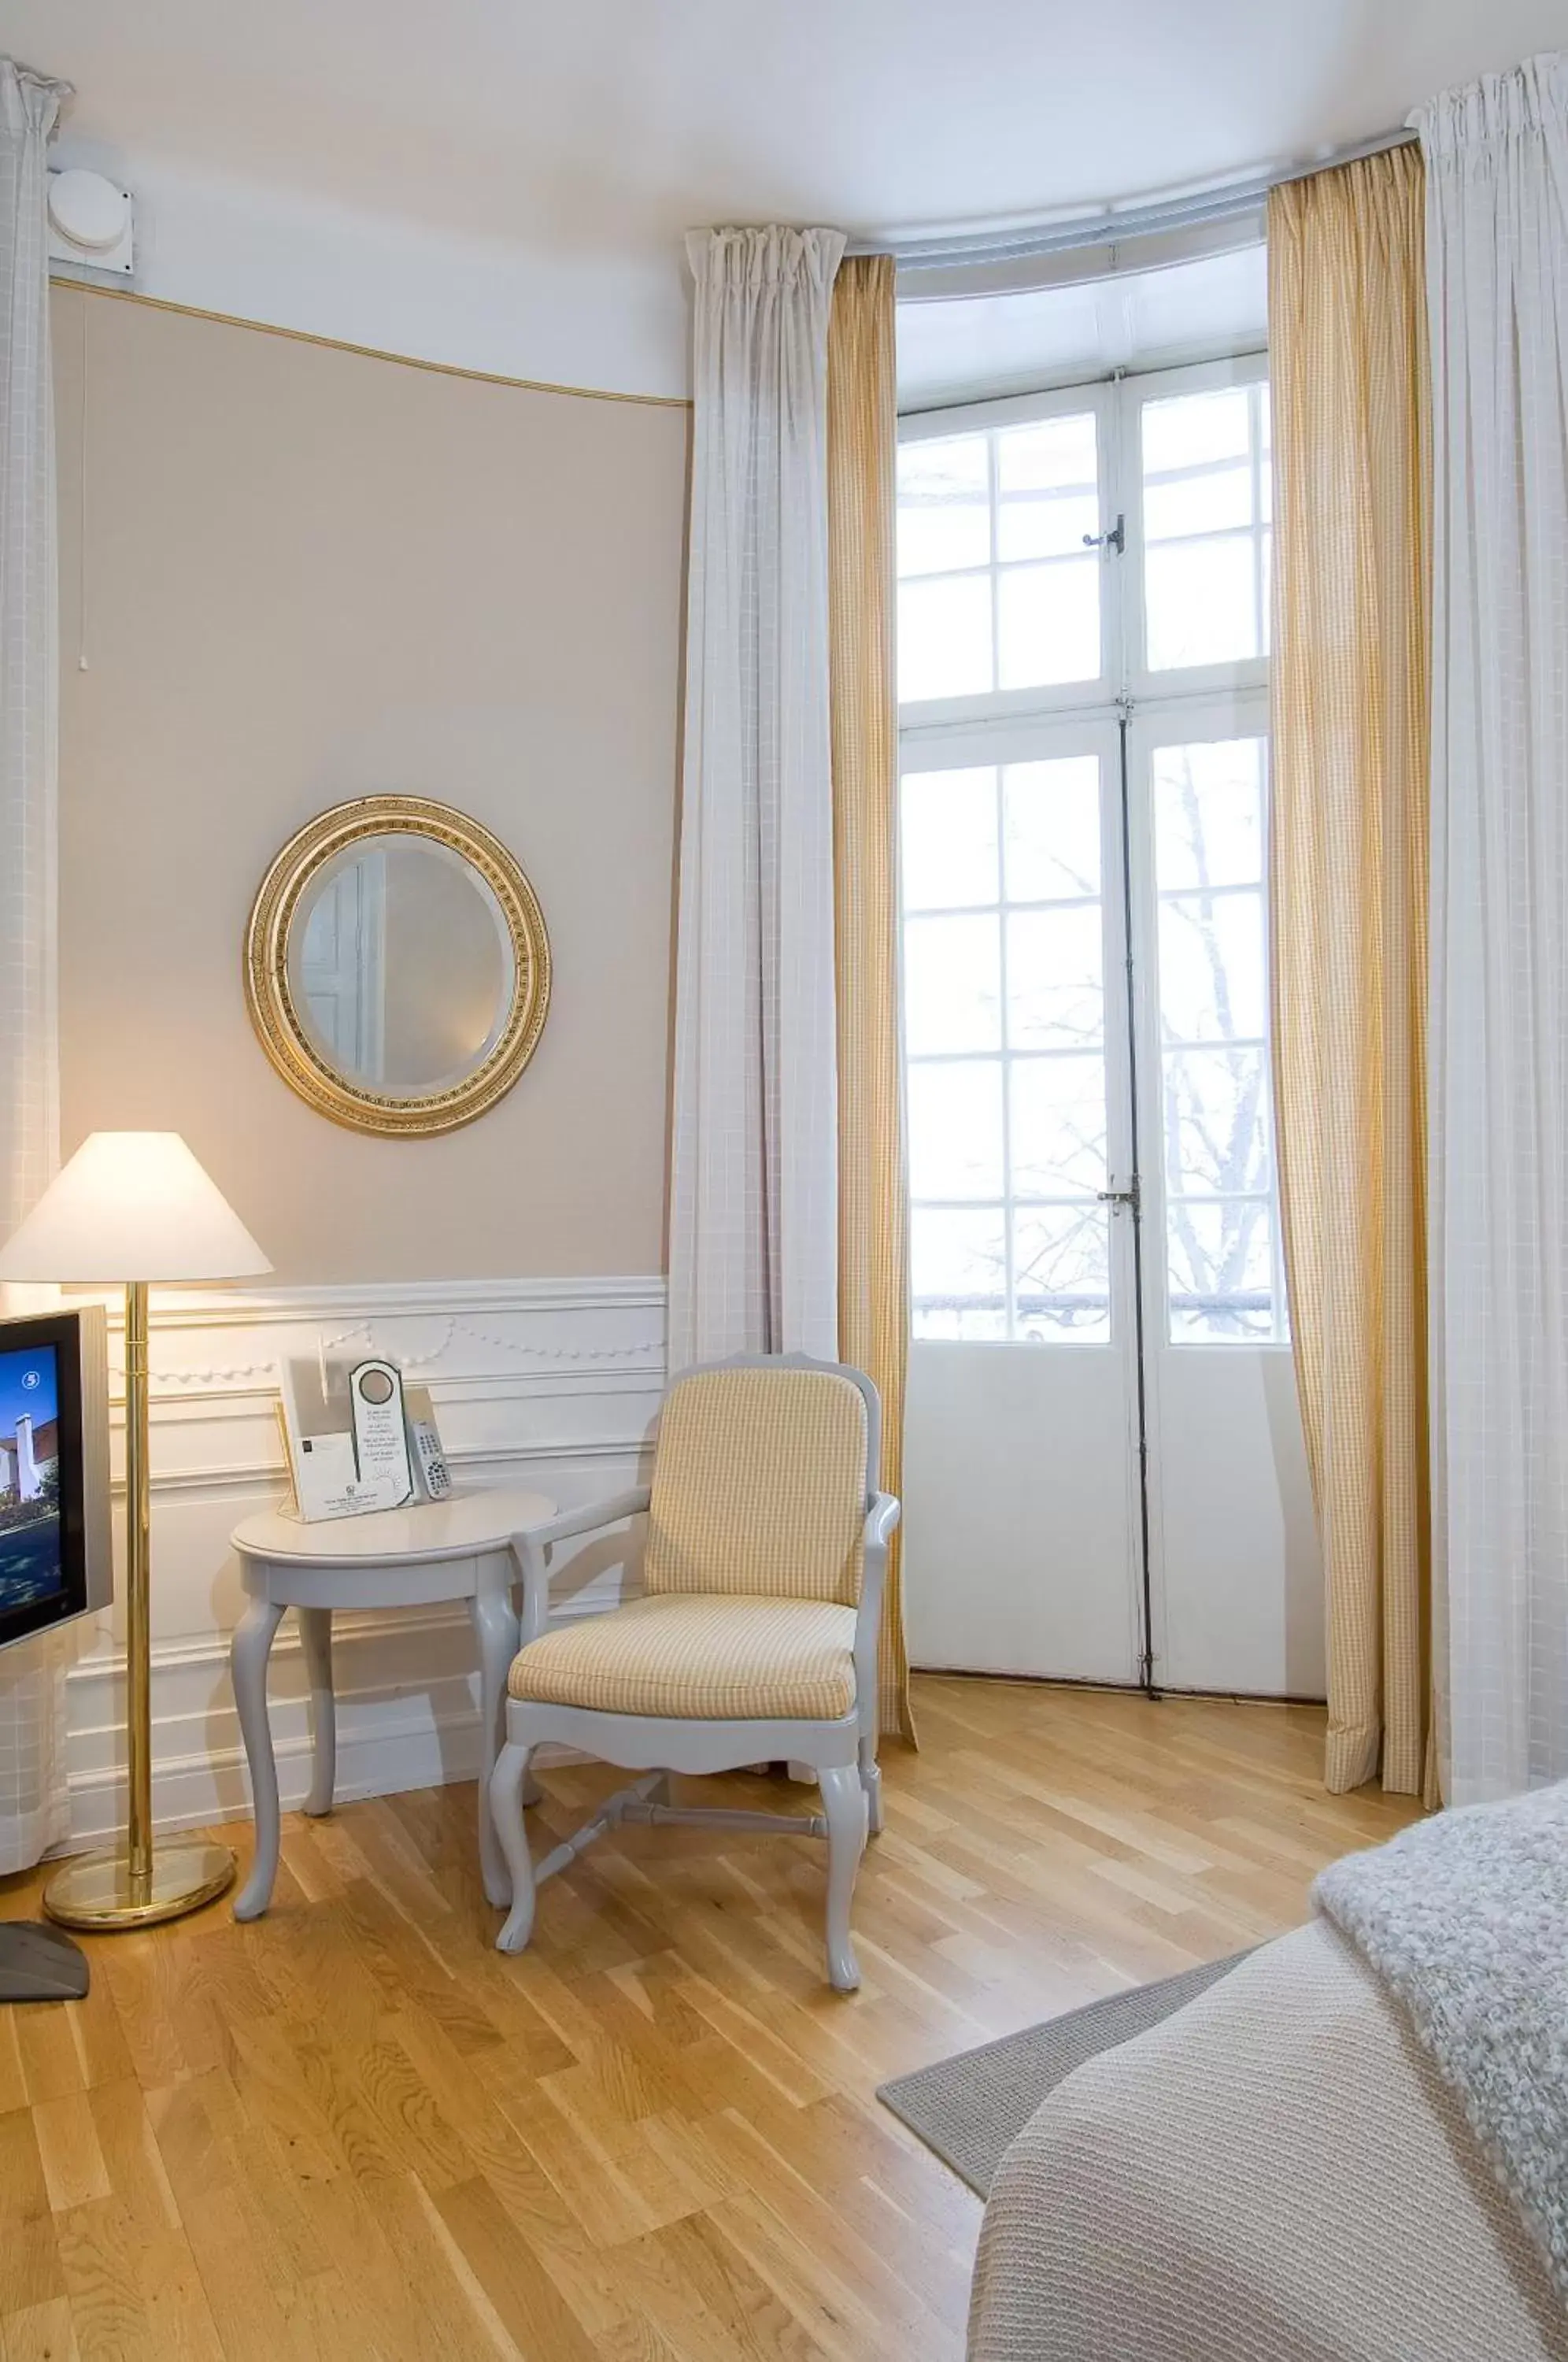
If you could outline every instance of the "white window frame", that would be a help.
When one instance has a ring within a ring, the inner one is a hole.
[[[1091,413],[1095,415],[1099,479],[1099,532],[1103,535],[1115,523],[1111,486],[1117,472],[1112,449],[1121,430],[1114,385],[1104,380],[1087,386],[966,405],[954,410],[920,413],[900,421],[899,443],[947,440],[996,428]],[[935,729],[1041,713],[1102,712],[1114,698],[1121,675],[1121,601],[1107,594],[1102,557],[1100,611],[1101,670],[1094,679],[912,701],[900,707],[900,723],[907,728]],[[993,554],[989,569],[994,579],[998,565]]]
[[[899,708],[901,773],[1033,760],[1086,748],[1102,734],[1102,904],[1105,909],[1109,1187],[1123,1187],[1131,1173],[1129,1058],[1138,1071],[1137,1124],[1143,1145],[1143,1322],[1151,1346],[1179,1354],[1290,1351],[1281,1249],[1278,1178],[1270,1109],[1269,1133],[1272,1277],[1277,1311],[1275,1336],[1230,1339],[1173,1339],[1170,1327],[1168,1215],[1162,1113],[1164,1074],[1158,1005],[1157,892],[1147,778],[1153,746],[1268,734],[1269,654],[1223,664],[1151,672],[1144,661],[1144,557],[1141,418],[1145,403],[1186,393],[1268,381],[1268,355],[1257,353],[914,414],[900,421],[900,443],[949,439],[968,433],[1093,411],[1100,461],[1099,532],[1104,536],[1123,514],[1127,538],[1121,557],[1102,551],[1101,673],[1098,680],[906,702]],[[1125,854],[1131,888],[1134,990],[1130,1030],[1110,1016],[1129,949],[1122,918],[1121,803],[1116,773],[1116,724],[1129,721],[1130,833]],[[1111,1221],[1112,1350],[1125,1350],[1113,1308],[1132,1300],[1132,1224]],[[1268,802],[1265,794],[1264,854],[1265,955]],[[1010,1173],[1005,1203],[1010,1291]]]
[[[1268,927],[1269,800],[1266,785],[1269,754],[1269,701],[1265,685],[1228,694],[1149,701],[1133,713],[1129,734],[1130,793],[1130,869],[1132,887],[1132,938],[1145,946],[1145,956],[1134,964],[1142,1198],[1144,1220],[1145,1325],[1163,1351],[1177,1354],[1242,1350],[1289,1352],[1290,1343],[1284,1268],[1272,1092],[1264,1109],[1271,1220],[1271,1282],[1275,1310],[1275,1334],[1224,1339],[1175,1337],[1171,1330],[1169,1199],[1164,1145],[1164,1053],[1159,1002],[1158,883],[1154,846],[1153,798],[1148,791],[1153,752],[1159,747],[1260,737],[1264,741],[1265,769],[1261,851],[1264,973],[1266,986],[1270,951]],[[1264,1056],[1272,1075],[1273,1042],[1265,1030]]]
[[[1125,1188],[1132,1173],[1131,1041],[1120,1010],[1124,999],[1127,953],[1117,718],[1103,706],[1091,714],[1059,712],[1021,723],[994,716],[985,723],[931,729],[905,746],[900,776],[1093,755],[1100,765],[1100,912],[1106,1017],[1103,1036],[1107,1107],[1107,1189]],[[1012,1186],[1010,1111],[1012,1067],[1036,1054],[1006,1045],[1005,901],[997,907],[1002,930],[1003,1042],[996,1052],[974,1052],[975,1059],[999,1058],[1003,1094],[1003,1193],[1000,1200],[971,1200],[977,1209],[999,1203],[1004,1222],[1008,1337],[972,1341],[992,1350],[1011,1345],[1033,1352],[1038,1345],[1011,1333],[1014,1273],[1013,1220],[1019,1209],[1041,1201],[1015,1196]],[[1107,1337],[1052,1340],[1075,1354],[1129,1351],[1132,1322],[1118,1319],[1117,1306],[1131,1304],[1134,1268],[1131,1227],[1106,1209],[1110,1315]],[[911,1193],[911,1212],[950,1201],[919,1199]],[[900,935],[906,917],[918,921],[928,913],[900,911]],[[905,1072],[924,1061],[905,1052]],[[999,896],[1006,880],[999,874]]]
[[[1270,372],[1266,351],[1209,362],[1099,381],[1085,385],[911,414],[899,422],[900,444],[953,439],[963,435],[1093,411],[1101,458],[1099,530],[1102,535],[1113,529],[1119,513],[1126,518],[1127,555],[1102,557],[1101,634],[1102,668],[1097,680],[903,702],[899,709],[901,734],[1018,719],[1027,715],[1102,712],[1126,699],[1141,704],[1267,689],[1268,655],[1220,665],[1151,672],[1143,662],[1144,618],[1141,412],[1146,403],[1188,392],[1266,382]]]
[[[1138,707],[1255,690],[1266,692],[1269,678],[1269,653],[1220,664],[1150,671],[1146,664],[1145,557],[1141,417],[1146,403],[1182,395],[1268,382],[1268,354],[1259,353],[1124,379],[1119,384],[1118,450],[1121,457],[1128,546],[1121,602],[1127,665],[1122,682],[1123,693]]]

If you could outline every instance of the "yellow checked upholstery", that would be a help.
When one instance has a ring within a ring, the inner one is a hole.
[[[881,1829],[875,1655],[887,1547],[900,1504],[878,1492],[879,1403],[870,1381],[845,1366],[792,1355],[696,1367],[676,1381],[664,1400],[651,1484],[561,1515],[518,1537],[528,1639],[512,1661],[504,1714],[506,1736],[485,1794],[505,1874],[486,1860],[486,1895],[508,1909],[497,1948],[515,1954],[530,1941],[539,1885],[565,1870],[595,1836],[624,1822],[728,1824],[827,1838],[824,1935],[829,1982],[847,1992],[860,1981],[849,1926],[855,1879],[867,1837]],[[548,1554],[561,1543],[646,1514],[645,1595],[609,1612],[549,1628]],[[536,1863],[524,1815],[530,1763],[537,1747],[564,1739],[644,1773]],[[684,1806],[670,1794],[669,1777],[727,1772],[767,1755],[783,1755],[818,1783],[821,1814],[787,1816]]]
[[[856,1697],[853,1655],[855,1609],[817,1600],[665,1593],[547,1633],[525,1647],[513,1660],[507,1686],[513,1698],[643,1716],[710,1719],[837,1718],[850,1713]]]
[[[733,1366],[699,1371],[676,1383],[666,1400],[658,1436],[645,1557],[645,1584],[648,1595],[719,1594],[854,1606],[859,1597],[867,1490],[867,1434],[865,1401],[857,1385],[830,1369]]]

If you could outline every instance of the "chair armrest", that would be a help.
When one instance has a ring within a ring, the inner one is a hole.
[[[648,1510],[651,1494],[649,1486],[637,1486],[604,1499],[569,1509],[537,1526],[522,1530],[514,1537],[513,1547],[521,1570],[524,1593],[521,1638],[524,1643],[540,1636],[547,1625],[549,1599],[549,1552],[553,1545],[567,1540],[592,1533]]]
[[[864,1537],[867,1551],[878,1548],[885,1557],[887,1545],[891,1535],[901,1521],[901,1504],[897,1497],[885,1492],[879,1492],[873,1497],[866,1518]]]
[[[860,1710],[862,1738],[875,1741],[878,1727],[878,1659],[889,1541],[901,1518],[901,1506],[897,1496],[879,1492],[870,1502],[864,1526],[864,1564],[854,1647],[857,1699]]]
[[[537,1526],[523,1529],[518,1538],[520,1544],[546,1548],[560,1540],[591,1532],[648,1510],[652,1489],[646,1485],[631,1488],[613,1496],[569,1509]]]

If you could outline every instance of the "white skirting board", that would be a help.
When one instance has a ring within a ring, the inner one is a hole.
[[[401,1362],[429,1389],[458,1483],[526,1483],[568,1506],[646,1480],[651,1435],[665,1386],[664,1282],[640,1277],[207,1293],[155,1290],[152,1315],[152,1689],[155,1820],[170,1829],[248,1815],[249,1794],[228,1672],[228,1636],[243,1601],[228,1535],[242,1517],[279,1498],[283,1478],[271,1370],[280,1354],[349,1341]],[[334,1628],[338,1716],[338,1794],[345,1798],[473,1778],[477,1759],[477,1672],[467,1615],[437,1608],[341,1617]],[[72,1845],[110,1838],[124,1812],[124,1686],[117,1610],[114,1632],[82,1625],[67,1684]],[[290,1619],[274,1646],[271,1689],[280,1784],[285,1808],[302,1801],[308,1783],[308,1729],[298,1645]],[[598,1612],[636,1591],[641,1569],[605,1540],[559,1553],[555,1613],[562,1618]],[[116,1482],[119,1511],[121,1412],[116,1404]],[[112,1321],[111,1390],[121,1341]]]

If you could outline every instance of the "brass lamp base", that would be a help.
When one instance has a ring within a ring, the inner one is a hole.
[[[156,1924],[193,1912],[226,1891],[236,1876],[236,1858],[229,1849],[207,1840],[176,1840],[153,1846],[149,1870],[134,1873],[127,1852],[92,1854],[70,1860],[47,1884],[42,1896],[42,1909],[51,1921],[75,1929],[105,1931]]]

